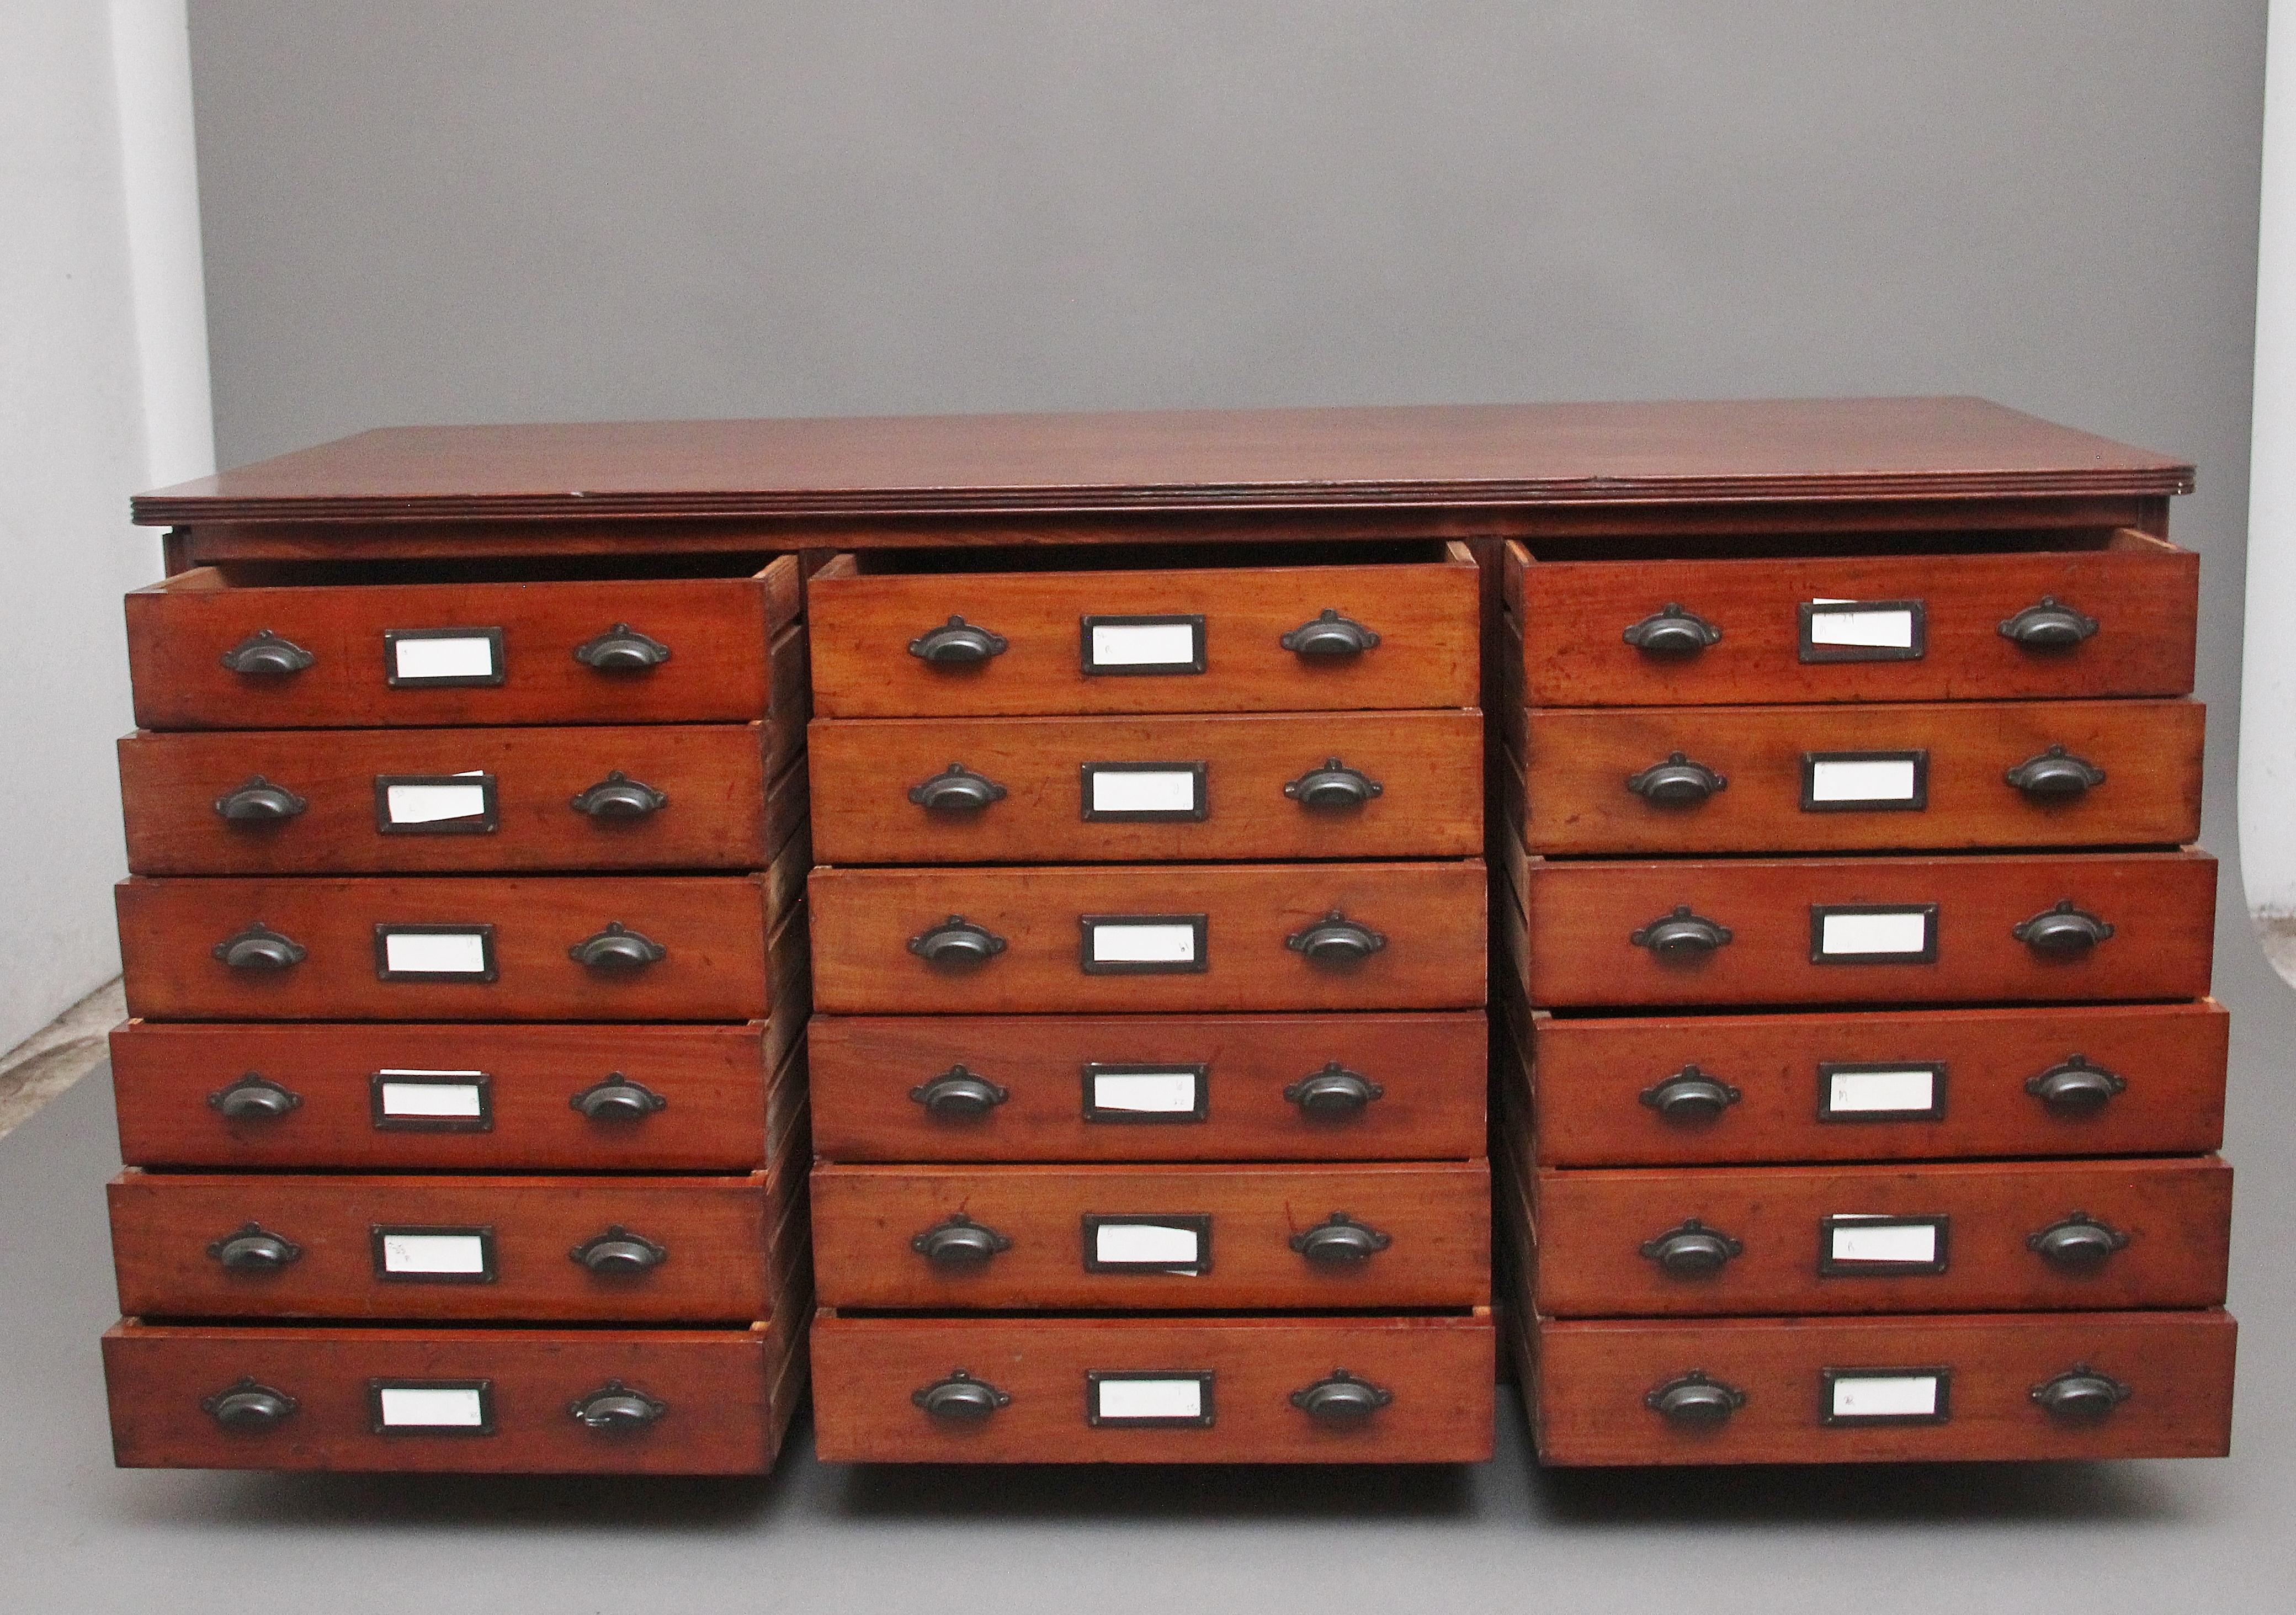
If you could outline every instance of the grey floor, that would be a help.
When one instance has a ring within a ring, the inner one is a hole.
[[[1498,1460],[1476,1470],[856,1470],[816,1465],[801,1426],[774,1478],[740,1483],[412,1480],[115,1471],[110,1463],[96,1338],[114,1316],[101,1185],[116,1166],[107,1081],[81,1081],[0,1143],[0,1611],[491,1611],[875,1610],[1025,1612],[1480,1610],[1827,1611],[2285,1611],[2296,1606],[2295,1138],[2285,1066],[2296,1039],[2296,994],[2270,971],[2237,906],[2226,905],[2218,989],[2235,1012],[2230,1156],[2241,1170],[2232,1300],[2243,1323],[2236,1453],[2222,1463],[1541,1474],[1529,1462],[1518,1407],[1504,1403]]]

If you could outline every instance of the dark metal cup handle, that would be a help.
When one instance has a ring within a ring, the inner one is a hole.
[[[1343,1211],[1335,1211],[1322,1222],[1290,1236],[1289,1247],[1309,1261],[1321,1266],[1343,1267],[1363,1263],[1391,1244],[1391,1235],[1355,1220]]]
[[[2057,745],[2005,771],[2005,783],[2029,797],[2038,799],[2077,799],[2106,780],[2105,771]]]
[[[206,1103],[229,1120],[276,1120],[283,1118],[302,1103],[300,1095],[259,1073],[249,1071],[221,1090],[209,1094]]]
[[[1332,1373],[1289,1394],[1289,1402],[1318,1423],[1343,1428],[1360,1425],[1393,1401],[1393,1393],[1341,1367],[1333,1370]]]
[[[670,1411],[667,1403],[611,1378],[603,1386],[568,1404],[569,1415],[587,1429],[604,1434],[634,1434],[652,1426]]]
[[[668,1099],[617,1071],[570,1096],[569,1105],[588,1119],[600,1122],[627,1123],[638,1121],[667,1106]]]
[[[985,1267],[996,1254],[1011,1248],[1012,1239],[959,1213],[912,1237],[909,1247],[935,1267],[972,1269]]]
[[[1676,750],[1661,762],[1626,777],[1626,789],[1658,807],[1689,807],[1700,804],[1727,787],[1727,777]]]
[[[929,777],[906,791],[908,800],[931,812],[976,813],[1005,798],[1008,791],[1004,785],[967,769],[961,762],[951,761],[942,772]]]
[[[1002,635],[968,622],[960,615],[952,615],[945,625],[932,628],[909,642],[909,653],[931,664],[944,666],[978,665],[1006,651],[1009,642]]]
[[[570,805],[575,812],[597,819],[634,819],[646,817],[669,805],[668,794],[643,782],[635,780],[616,769],[570,799]]]
[[[261,678],[283,677],[295,674],[314,664],[315,654],[266,627],[245,638],[221,654],[219,660],[225,668],[242,676]]]
[[[2085,1054],[2075,1053],[2065,1061],[2030,1078],[2024,1085],[2027,1091],[2052,1111],[2070,1114],[2095,1113],[2128,1086],[2126,1079],[2114,1072],[2089,1062]]]
[[[666,958],[668,948],[616,922],[569,947],[569,956],[587,968],[610,972],[636,971]]]
[[[2013,926],[2013,935],[2038,954],[2059,957],[2076,957],[2087,954],[2116,933],[2114,926],[2098,916],[2079,908],[2069,898],[2050,909]]]
[[[242,1272],[275,1272],[299,1260],[302,1248],[284,1236],[266,1230],[252,1220],[235,1232],[212,1242],[206,1248],[208,1254],[228,1270]]]
[[[1386,936],[1344,916],[1341,910],[1333,909],[1323,920],[1286,938],[1286,947],[1316,963],[1345,965],[1359,963],[1385,947]]]
[[[1631,945],[1646,948],[1661,962],[1675,963],[1703,958],[1733,940],[1731,929],[1694,914],[1687,906],[1678,906],[1672,914],[1632,932],[1629,939]]]
[[[2080,1362],[2030,1390],[2030,1399],[2054,1418],[2076,1424],[2102,1422],[2133,1394],[2130,1387],[2091,1367],[2087,1362]]]
[[[2038,651],[2069,651],[2098,632],[2099,622],[2051,596],[2044,596],[2039,602],[2023,609],[1998,625],[1998,634],[2025,649]]]
[[[1279,636],[1281,647],[1302,657],[1323,659],[1353,657],[1380,644],[1382,635],[1362,624],[1346,617],[1333,608],[1325,608],[1312,620]]]
[[[911,1403],[934,1420],[962,1423],[978,1423],[1011,1403],[1011,1395],[957,1367],[942,1379],[912,1391]]]
[[[263,824],[281,822],[299,816],[308,810],[308,800],[299,795],[258,775],[215,800],[214,812],[228,822],[238,824]]]
[[[1746,1392],[1693,1369],[1651,1390],[1644,1398],[1644,1406],[1673,1424],[1693,1427],[1713,1427],[1726,1422],[1746,1402]]]
[[[2053,1267],[2077,1272],[2095,1270],[2130,1242],[2130,1237],[2078,1209],[2057,1222],[2026,1237],[2027,1247]]]
[[[1346,764],[1338,757],[1328,758],[1319,768],[1312,769],[1283,785],[1283,795],[1306,808],[1316,810],[1341,810],[1361,807],[1383,793],[1383,784]]]
[[[1681,1277],[1707,1277],[1719,1272],[1732,1259],[1742,1254],[1743,1244],[1734,1237],[1706,1226],[1698,1218],[1691,1218],[1640,1245],[1640,1254],[1671,1275]]]
[[[978,1075],[960,1063],[909,1091],[909,1098],[922,1105],[929,1114],[938,1120],[967,1121],[981,1119],[1009,1098],[1009,1090]]]
[[[1741,1101],[1742,1090],[1704,1072],[1697,1064],[1692,1063],[1641,1092],[1639,1102],[1656,1111],[1664,1121],[1678,1125],[1707,1124],[1719,1118],[1729,1106]]]
[[[617,622],[607,630],[577,646],[572,652],[576,660],[600,673],[626,674],[644,672],[669,660],[672,653],[668,645],[631,627],[627,622]]]
[[[293,1396],[261,1383],[250,1376],[201,1400],[199,1407],[226,1430],[252,1433],[271,1430],[293,1414],[300,1405]]]
[[[570,1250],[570,1258],[592,1274],[603,1276],[636,1276],[648,1273],[664,1262],[668,1253],[663,1245],[616,1224]]]
[[[308,958],[308,948],[258,921],[213,947],[211,955],[236,971],[283,971]]]
[[[1282,1097],[1296,1105],[1306,1117],[1320,1120],[1342,1120],[1361,1115],[1372,1102],[1383,1095],[1384,1086],[1332,1060],[1319,1070],[1286,1086]]]
[[[1623,642],[1646,655],[1669,659],[1693,657],[1722,637],[1722,628],[1676,603],[1669,602],[1660,610],[1622,630]]]
[[[908,939],[908,951],[933,965],[963,969],[981,966],[1007,948],[1006,939],[956,914],[951,914],[940,924]]]

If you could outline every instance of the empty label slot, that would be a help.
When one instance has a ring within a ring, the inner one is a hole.
[[[401,631],[390,635],[392,680],[399,684],[446,681],[489,681],[500,678],[499,632],[447,635],[416,631]]]
[[[1160,1115],[1195,1116],[1200,1107],[1199,1074],[1192,1070],[1162,1071],[1095,1072],[1091,1078],[1090,1104],[1095,1111]]]
[[[1095,816],[1148,815],[1193,818],[1200,813],[1198,787],[1200,774],[1198,767],[1155,768],[1096,765],[1088,767],[1087,811]]]
[[[480,930],[438,930],[434,931],[386,931],[383,936],[382,967],[389,973],[422,976],[452,975],[486,976],[492,970],[488,934]]]
[[[1089,632],[1089,655],[1094,668],[1192,668],[1200,660],[1198,646],[1201,625],[1192,619],[1149,622],[1094,622]]]
[[[1891,1070],[1833,1070],[1827,1078],[1826,1111],[1829,1116],[1848,1117],[1869,1114],[1933,1113],[1938,1108],[1938,1070],[1933,1067]]]
[[[1097,1423],[1210,1423],[1210,1375],[1187,1374],[1167,1377],[1096,1375],[1092,1378],[1092,1422]]]
[[[1869,1221],[1864,1217],[1837,1217],[1828,1226],[1828,1258],[1835,1264],[1884,1264],[1933,1267],[1939,1263],[1939,1226],[1931,1221],[1902,1222],[1877,1217]]]
[[[467,771],[454,782],[384,783],[383,793],[386,824],[396,826],[428,825],[455,821],[485,818],[491,813],[490,790],[482,771]]]
[[[420,1232],[383,1229],[375,1236],[381,1274],[393,1276],[480,1277],[488,1274],[488,1241],[484,1232]]]
[[[1919,799],[1917,759],[1912,754],[1899,757],[1866,758],[1810,758],[1807,793],[1811,807],[1874,804],[1903,807]]]
[[[1932,954],[1931,913],[1923,907],[1907,910],[1824,913],[1821,917],[1818,952],[1823,958],[1881,959],[1894,957],[1921,959]]]
[[[1934,1373],[1906,1374],[1835,1374],[1831,1380],[1828,1413],[1831,1419],[1847,1421],[1867,1419],[1934,1419],[1943,1413],[1942,1376]]]
[[[479,1119],[484,1112],[480,1072],[432,1073],[385,1070],[379,1088],[381,1112],[385,1119]]]
[[[431,1430],[474,1431],[487,1428],[488,1421],[484,1390],[477,1386],[381,1385],[375,1388],[377,1422],[381,1429],[391,1431]]]
[[[1150,1267],[1169,1269],[1193,1269],[1200,1263],[1201,1240],[1197,1229],[1152,1223],[1101,1223],[1095,1230],[1095,1260],[1101,1265]]]
[[[1094,965],[1192,967],[1201,964],[1200,941],[1203,930],[1201,921],[1184,920],[1086,921],[1087,963]]]
[[[1814,601],[1809,618],[1809,638],[1812,645],[1867,649],[1912,650],[1915,644],[1915,611],[1910,608],[1896,607],[1880,610],[1859,609],[1854,603],[1836,607],[1824,601]]]

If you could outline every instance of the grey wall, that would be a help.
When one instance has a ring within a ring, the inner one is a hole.
[[[2177,506],[2176,532],[2206,556],[2203,693],[2213,701],[2210,841],[2230,852],[2265,0],[2063,0],[1476,3],[1078,0],[601,3],[597,0],[193,0],[194,64],[219,452],[226,464],[382,422],[1160,406],[1970,391],[2198,460],[2202,492]]]

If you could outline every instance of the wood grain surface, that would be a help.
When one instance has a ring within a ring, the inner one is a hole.
[[[1468,862],[937,869],[816,868],[809,883],[816,1007],[832,1012],[1063,1012],[1333,1009],[1479,1008],[1485,996],[1484,865]],[[1092,974],[1081,968],[1085,916],[1196,916],[1206,917],[1201,971],[1151,974]],[[1286,944],[1334,911],[1386,938],[1385,946],[1355,963],[1317,963]],[[1004,939],[1004,950],[969,969],[932,963],[912,953],[909,944],[955,915]]]
[[[1470,857],[1482,850],[1481,715],[1467,711],[1186,716],[1137,718],[1041,717],[816,720],[810,729],[815,847],[821,862],[835,864],[1045,863]],[[1201,816],[1148,821],[1088,817],[1091,765],[1146,765],[1202,772],[1189,796]],[[990,780],[1004,794],[978,811],[938,810],[912,799],[911,790],[955,766]],[[1379,791],[1356,806],[1308,806],[1285,789],[1335,760],[1365,776]]]
[[[2214,1156],[2128,1160],[1741,1168],[1539,1169],[1532,1181],[1538,1311],[1547,1317],[2207,1307],[2225,1299],[2233,1171]],[[1949,1217],[1942,1242],[1944,1270],[1931,1273],[1821,1273],[1825,1217]],[[1639,1248],[1693,1218],[1742,1242],[1742,1252],[1704,1277],[1670,1275]],[[2028,1239],[2079,1211],[2128,1237],[2126,1245],[2087,1269],[2054,1266],[2029,1246]]]
[[[1478,686],[1478,569],[1464,545],[1429,543],[1406,547],[1411,559],[1383,565],[1333,560],[1328,545],[1251,553],[1258,564],[1132,570],[874,570],[840,556],[807,582],[815,711],[824,717],[915,717],[923,716],[1439,709],[1472,707]],[[1085,672],[1083,619],[1096,616],[1201,617],[1202,672],[1144,675]],[[1380,635],[1377,644],[1349,656],[1303,656],[1283,647],[1282,638],[1331,609]],[[1004,638],[1006,648],[981,662],[929,662],[907,647],[955,616]]]
[[[802,1316],[719,1329],[521,1330],[477,1328],[205,1325],[121,1321],[104,1334],[102,1349],[117,1463],[122,1466],[453,1473],[755,1474],[768,1471],[805,1386]],[[484,1434],[378,1433],[373,1420],[373,1381],[485,1383],[494,1427]],[[248,1380],[294,1398],[294,1411],[273,1428],[241,1431],[222,1426],[199,1404]],[[662,1405],[657,1422],[639,1431],[601,1431],[586,1427],[569,1408],[616,1381]]]
[[[288,728],[552,723],[741,722],[767,717],[779,706],[803,714],[804,638],[791,620],[799,606],[797,560],[783,556],[752,576],[520,581],[363,582],[319,572],[200,567],[126,596],[127,632],[136,722],[141,728]],[[392,685],[387,682],[387,631],[449,628],[501,630],[501,684],[474,686]],[[668,660],[639,673],[604,673],[576,660],[573,651],[620,622],[668,647]],[[222,664],[224,654],[266,628],[308,652],[313,660],[297,672],[268,676],[242,676]]]
[[[1202,1166],[816,1166],[811,1185],[816,1290],[823,1306],[912,1309],[1062,1308],[1147,1310],[1459,1307],[1487,1302],[1490,1287],[1488,1169],[1480,1160],[1454,1162]],[[1201,1274],[1087,1270],[1085,1216],[1209,1217],[1209,1265]],[[1010,1247],[969,1270],[932,1264],[911,1247],[912,1239],[959,1213],[1010,1238]],[[1356,1263],[1310,1262],[1289,1241],[1340,1212],[1389,1236],[1392,1243]]]
[[[1485,1149],[1486,1022],[1480,1012],[1424,1013],[1054,1016],[816,1016],[808,1031],[814,1146],[824,1159],[848,1161],[1300,1160],[1472,1158]],[[1089,1065],[1176,1068],[1202,1065],[1203,1119],[1159,1125],[1090,1119],[1085,1112]],[[1335,1062],[1382,1090],[1359,1113],[1332,1119],[1310,1118],[1284,1090]],[[978,1119],[939,1119],[911,1094],[959,1064],[1001,1087],[1007,1096]]]
[[[1170,1318],[929,1318],[818,1316],[812,1332],[816,1455],[828,1463],[1475,1463],[1492,1451],[1494,1328],[1488,1309],[1454,1316]],[[1088,1374],[1104,1372],[1209,1373],[1212,1422],[1180,1430],[1088,1423]],[[1360,1423],[1344,1426],[1316,1422],[1292,1402],[1292,1395],[1341,1371],[1386,1390],[1392,1399]],[[932,1418],[913,1403],[911,1395],[959,1371],[988,1382],[1011,1400],[977,1422]]]

